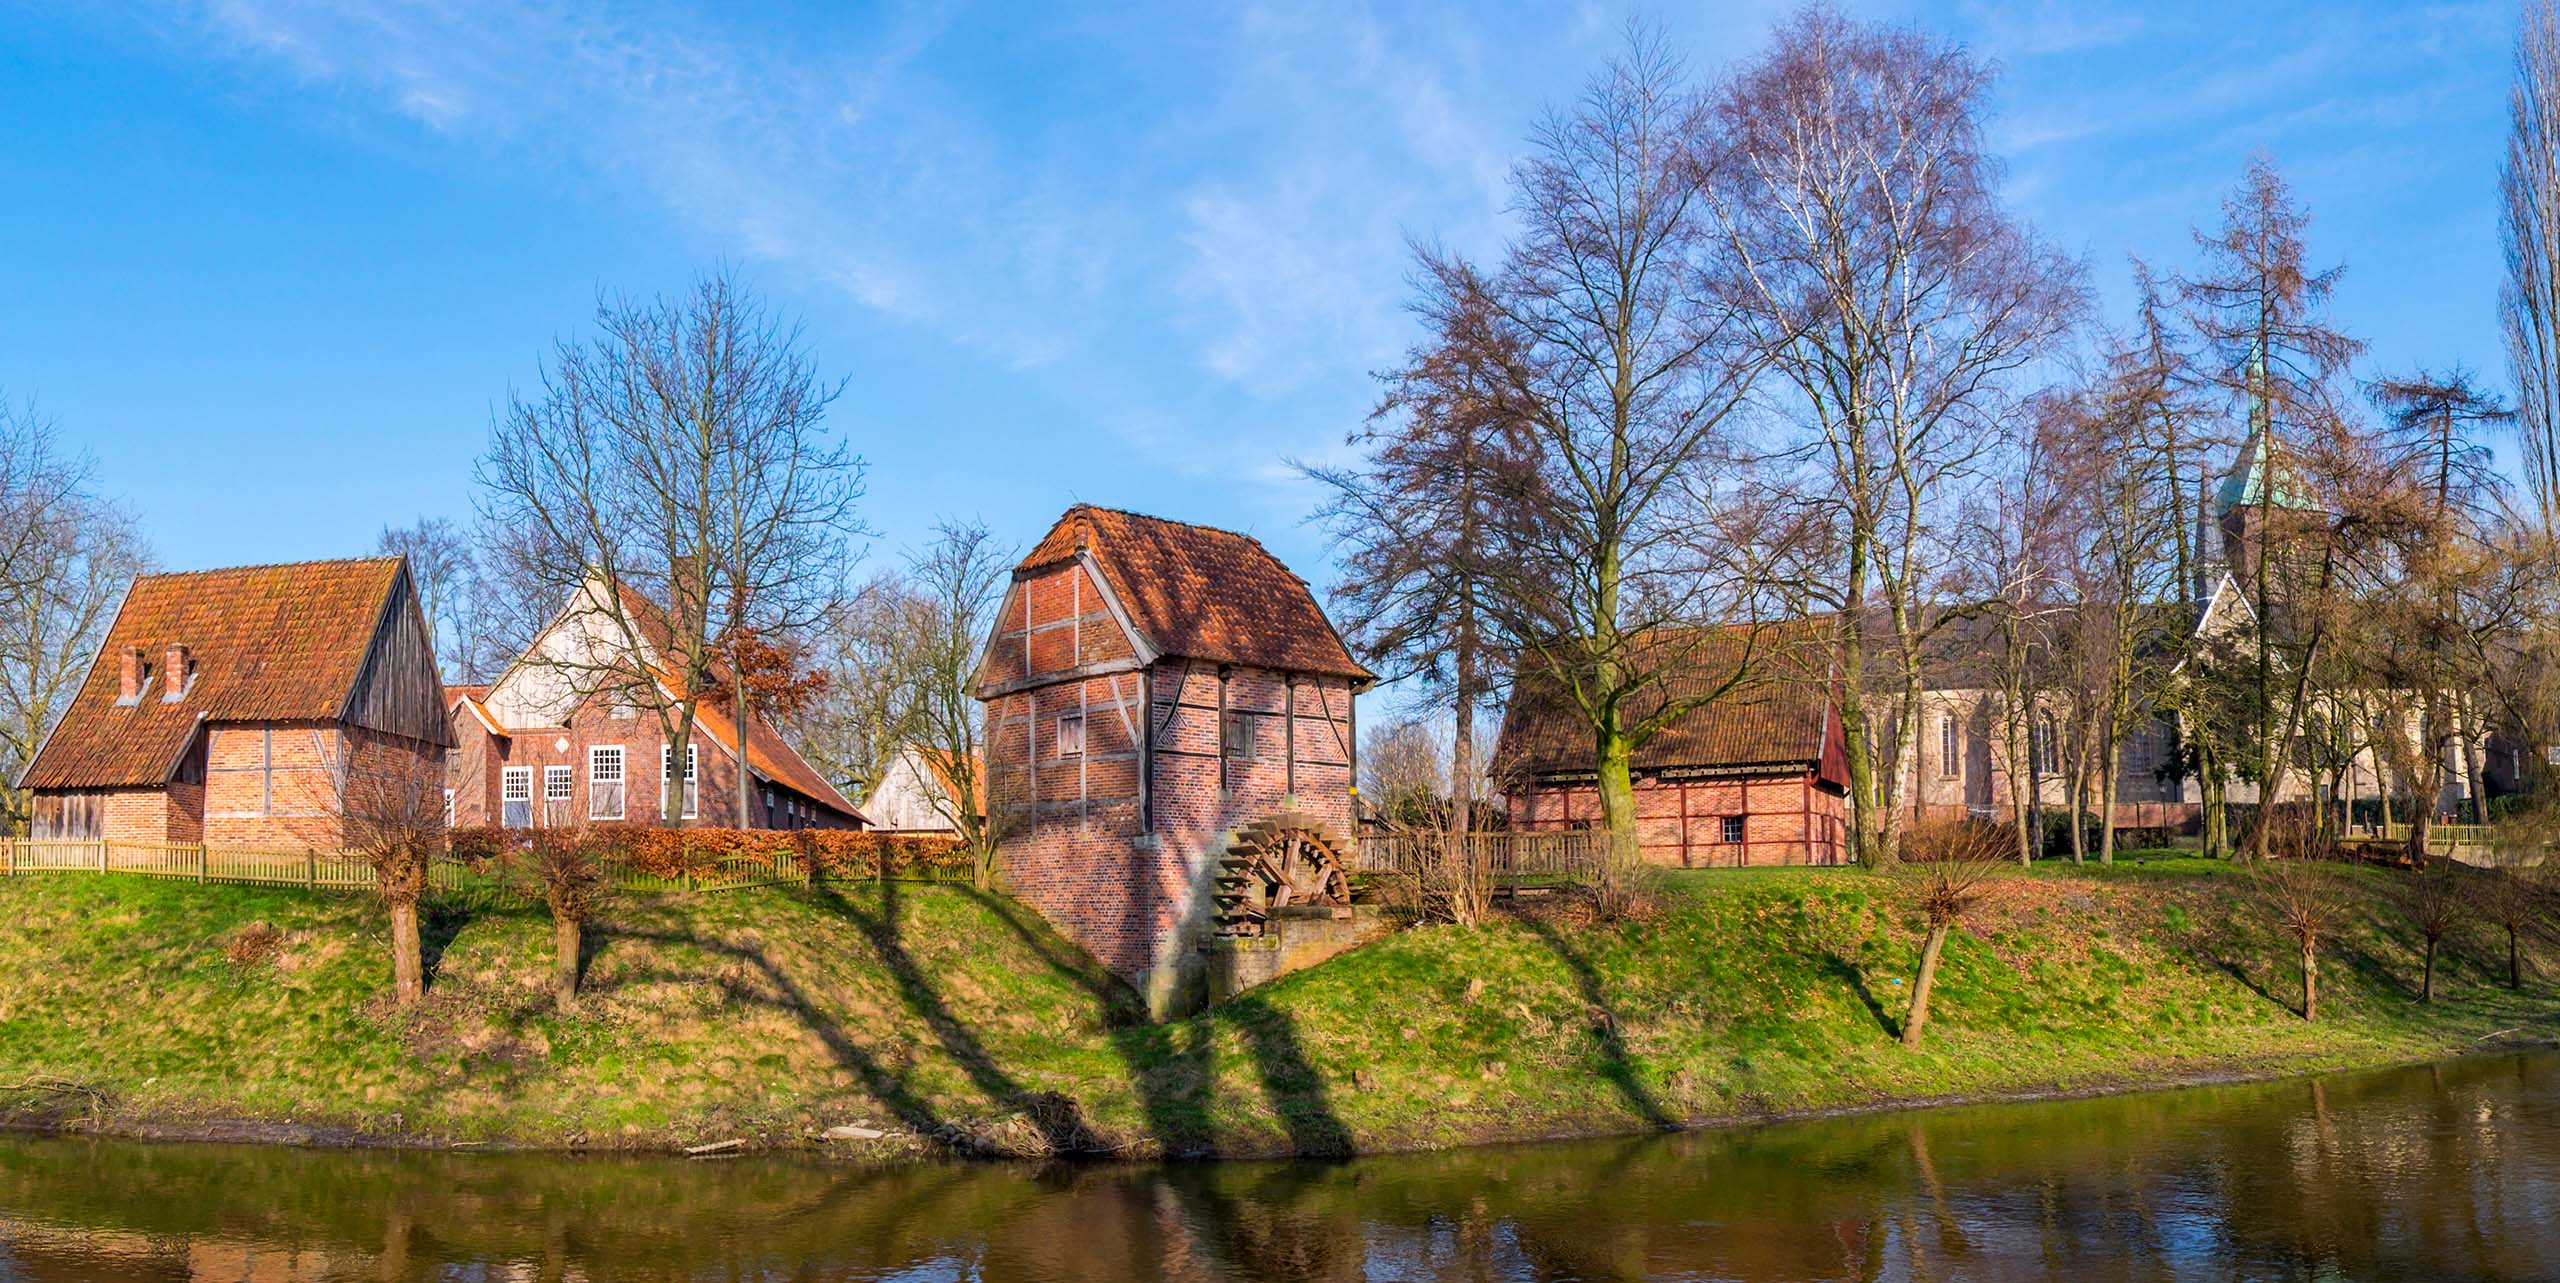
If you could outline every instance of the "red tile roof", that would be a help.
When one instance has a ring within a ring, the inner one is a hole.
[[[1353,658],[1305,584],[1252,537],[1223,530],[1089,505],[1070,508],[1018,566],[1017,575],[1051,566],[1074,557],[1080,547],[1091,551],[1112,591],[1147,644],[1162,655],[1369,681],[1374,676]]]
[[[79,691],[20,780],[22,787],[55,789],[164,784],[200,721],[335,720],[345,708],[402,565],[396,557],[244,567],[138,577],[130,588]],[[181,701],[165,702],[164,653],[172,644],[188,646],[195,673]],[[136,705],[118,706],[123,655],[138,647],[150,667],[148,688]]]
[[[1638,645],[1639,661],[1675,666],[1624,706],[1629,723],[1654,715],[1669,701],[1706,697],[1731,681],[1747,662],[1756,671],[1711,702],[1680,714],[1633,755],[1637,769],[1752,767],[1819,763],[1832,713],[1824,679],[1813,674],[1827,653],[1827,624],[1660,631]],[[1593,731],[1552,674],[1532,670],[1515,681],[1494,756],[1497,778],[1556,772],[1586,773],[1594,769]]]

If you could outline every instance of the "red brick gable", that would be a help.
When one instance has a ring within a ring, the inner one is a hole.
[[[50,789],[158,785],[165,781],[200,721],[335,721],[343,716],[403,567],[398,558],[308,562],[141,576],[128,591],[87,677],[20,781],[21,787]],[[186,646],[195,671],[181,700],[166,701],[165,654],[172,645]],[[123,657],[137,648],[150,668],[148,684],[136,704],[119,705]]]
[[[1304,582],[1253,538],[1223,530],[1089,505],[1071,507],[1016,568],[1018,579],[1090,553],[1131,624],[1155,654],[1283,671],[1344,677],[1365,683],[1374,676],[1352,657]]]

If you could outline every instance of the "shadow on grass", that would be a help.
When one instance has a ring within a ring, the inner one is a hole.
[[[1590,1030],[1601,1061],[1599,1072],[1636,1114],[1658,1130],[1676,1130],[1680,1124],[1662,1107],[1642,1081],[1620,1033],[1618,1013],[1607,998],[1601,975],[1579,948],[1549,921],[1524,918],[1522,924],[1567,966],[1590,1013]]]
[[[1887,1010],[1871,991],[1861,970],[1835,951],[1825,950],[1821,967],[1826,974],[1848,986],[1887,1037],[1900,1038],[1900,1029]]]
[[[1268,1108],[1287,1134],[1293,1151],[1304,1156],[1345,1157],[1358,1152],[1354,1138],[1333,1110],[1324,1078],[1306,1057],[1292,1017],[1251,991],[1205,1014],[1162,1024],[1148,1023],[1143,1001],[1113,974],[1033,920],[1027,907],[1004,896],[970,891],[966,893],[1004,924],[1057,974],[1088,991],[1103,1013],[1110,1038],[1138,1095],[1152,1137],[1169,1158],[1212,1158],[1219,1152],[1209,1105],[1218,1025],[1235,1028],[1262,1084]]]

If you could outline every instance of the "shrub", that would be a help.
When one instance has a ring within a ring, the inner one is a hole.
[[[972,867],[958,838],[944,835],[888,834],[848,830],[746,830],[706,827],[671,828],[625,824],[601,824],[569,829],[536,830],[487,827],[456,828],[450,836],[454,856],[476,862],[508,859],[530,851],[538,832],[546,843],[572,842],[593,859],[660,878],[710,874],[729,861],[787,862],[803,873],[823,878],[934,876],[966,880]]]

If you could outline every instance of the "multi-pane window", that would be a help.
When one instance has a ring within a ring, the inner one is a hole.
[[[544,768],[544,821],[547,826],[558,826],[570,823],[574,818],[572,812],[574,770],[569,765],[549,765]]]
[[[1746,828],[1746,817],[1739,815],[1729,815],[1720,818],[1720,836],[1723,843],[1730,844],[1738,844],[1744,841]]]
[[[697,776],[698,746],[689,742],[682,787],[681,818],[695,818],[698,813],[698,780]],[[662,745],[662,783],[673,779],[671,745]]]
[[[505,827],[516,828],[530,827],[532,818],[532,773],[530,767],[511,767],[503,767],[501,785],[502,823]]]
[[[1960,773],[1960,738],[1956,721],[1951,715],[1941,717],[1941,751],[1940,772],[1943,777],[1954,777]]]
[[[444,809],[443,814],[445,826],[449,829],[455,826],[456,809],[455,790],[447,788],[443,790]]]
[[[1085,723],[1082,713],[1060,715],[1056,720],[1055,751],[1058,757],[1076,756],[1085,753]]]
[[[589,819],[620,820],[625,815],[624,752],[621,746],[591,746],[589,750]]]

